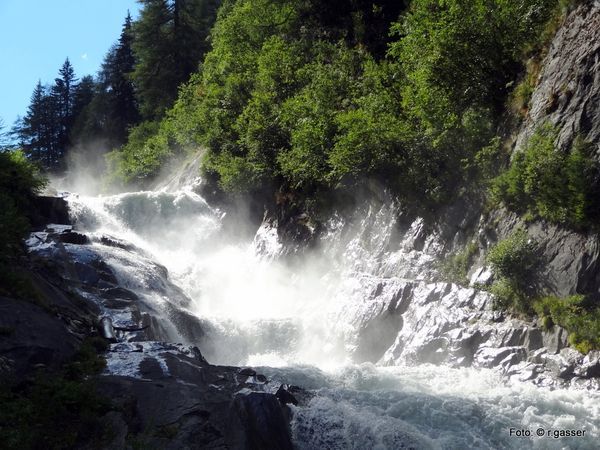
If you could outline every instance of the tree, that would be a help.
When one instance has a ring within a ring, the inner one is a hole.
[[[135,66],[135,60],[132,48],[132,20],[128,12],[119,40],[108,50],[95,82],[90,78],[89,83],[86,89],[91,96],[81,102],[83,108],[75,112],[76,120],[72,135],[72,140],[80,149],[87,146],[87,142],[101,143],[106,150],[122,146],[126,141],[129,129],[139,122],[139,114],[131,74]],[[80,96],[85,94],[80,88]],[[85,83],[83,78],[79,86]]]
[[[51,95],[55,103],[58,122],[58,132],[56,146],[58,152],[57,159],[61,160],[70,144],[69,135],[74,122],[74,109],[75,93],[77,86],[77,80],[75,76],[74,70],[68,58],[67,58],[59,71],[59,77],[55,79],[55,83],[51,89]]]
[[[11,132],[9,131],[5,131],[5,126],[4,121],[1,117],[0,120],[0,151],[11,147]]]
[[[209,45],[207,41],[208,34],[216,16],[216,11],[220,2],[215,0],[139,0],[143,6],[139,18],[133,25],[134,38],[133,49],[137,62],[132,78],[135,84],[143,118],[151,120],[160,118],[172,104],[176,98],[179,85],[188,79],[190,74],[196,70]]]
[[[45,161],[47,164],[51,159],[49,144],[47,141],[48,133],[47,131],[48,123],[44,123],[44,119],[47,115],[44,109],[47,103],[47,94],[45,88],[39,80],[31,96],[30,104],[26,114],[21,123],[15,124],[16,131],[20,144],[29,158],[36,161]]]
[[[135,68],[135,58],[132,47],[133,40],[132,29],[132,20],[130,14],[128,13],[118,42],[107,54],[99,75],[100,87],[105,98],[105,105],[108,114],[104,134],[114,146],[119,146],[126,142],[129,127],[138,123],[140,118],[131,75]]]
[[[12,132],[18,139],[20,145],[30,159],[40,162],[47,170],[61,170],[64,166],[64,157],[71,144],[69,137],[74,123],[75,117],[83,108],[83,103],[90,98],[89,87],[90,79],[86,77],[84,85],[80,89],[72,66],[67,58],[59,71],[59,77],[55,78],[55,83],[49,88],[38,81],[32,94],[30,104],[24,118],[15,124]],[[84,95],[84,90],[88,91]]]

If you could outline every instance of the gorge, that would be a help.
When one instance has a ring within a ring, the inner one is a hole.
[[[203,64],[179,90],[179,98],[146,98],[174,105],[160,120],[118,124],[121,144],[108,155],[109,191],[102,189],[97,161],[84,148],[69,171],[52,176],[44,191],[28,185],[27,195],[0,184],[3,214],[16,224],[10,205],[23,206],[30,224],[16,251],[0,261],[0,409],[0,448],[46,448],[435,449],[596,449],[600,433],[600,240],[598,231],[600,182],[600,1],[446,2],[423,0],[378,6],[345,1],[348,11],[310,1],[240,0],[211,4],[211,50],[202,49]],[[0,166],[0,174],[17,186],[26,176]],[[128,15],[121,50],[136,22]],[[141,72],[144,89],[152,92],[152,78]],[[7,243],[12,230],[0,216]],[[16,198],[5,202],[4,189]]]

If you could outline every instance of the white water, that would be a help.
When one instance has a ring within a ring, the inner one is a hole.
[[[308,407],[297,408],[292,425],[298,448],[418,448],[598,448],[597,440],[600,427],[600,395],[595,392],[568,390],[548,390],[524,383],[508,382],[491,370],[457,369],[429,365],[381,367],[370,363],[354,364],[351,357],[358,344],[358,327],[375,307],[365,301],[380,280],[390,277],[414,280],[426,279],[433,261],[426,253],[413,250],[409,243],[420,230],[418,221],[404,234],[396,237],[395,208],[388,202],[364,207],[350,222],[334,217],[327,226],[329,231],[318,250],[288,265],[274,258],[280,248],[275,230],[264,225],[251,241],[227,235],[221,227],[223,213],[208,206],[203,199],[188,188],[171,193],[162,191],[129,193],[108,197],[69,196],[68,200],[81,229],[113,236],[136,245],[144,253],[126,258],[119,249],[103,248],[110,264],[119,265],[119,273],[128,274],[128,288],[151,290],[154,281],[145,267],[155,261],[167,267],[170,278],[193,302],[181,307],[211,323],[210,340],[199,346],[210,363],[261,366],[260,372],[275,379],[316,390]],[[585,430],[587,436],[570,438],[534,437],[537,428]],[[531,438],[510,435],[510,428],[531,430]],[[163,298],[155,297],[157,312]],[[425,247],[437,245],[433,242],[424,242]]]

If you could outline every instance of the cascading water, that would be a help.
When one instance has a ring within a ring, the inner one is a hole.
[[[454,285],[431,282],[435,261],[436,239],[422,237],[420,220],[400,231],[392,201],[368,202],[350,218],[333,216],[317,249],[288,263],[277,257],[281,249],[276,229],[265,223],[251,240],[235,239],[222,228],[223,213],[209,206],[191,187],[170,191],[164,190],[129,193],[106,197],[67,196],[77,227],[94,237],[92,248],[101,254],[126,287],[144,299],[149,309],[165,320],[168,336],[198,346],[210,363],[261,366],[261,372],[276,380],[301,386],[314,394],[308,405],[295,408],[292,428],[296,446],[307,449],[324,448],[596,448],[600,422],[600,395],[593,391],[538,386],[484,367],[501,366],[508,356],[512,366],[516,353],[501,354],[480,343],[495,339],[502,324],[494,324],[487,294]],[[201,319],[184,327],[203,326],[202,332],[182,332],[181,317],[194,317]],[[585,430],[585,436],[553,438],[553,430]],[[455,342],[478,340],[471,354]],[[161,265],[168,269],[169,284],[166,288]],[[106,236],[124,245],[104,245]],[[166,305],[184,314],[180,317],[170,313]],[[516,343],[503,342],[503,348],[518,348]],[[515,435],[524,430],[531,432],[531,437]],[[536,429],[544,429],[544,437],[536,437]],[[531,333],[520,340],[531,340]]]

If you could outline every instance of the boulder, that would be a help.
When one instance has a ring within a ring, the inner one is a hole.
[[[250,450],[272,449],[277,450],[293,450],[291,441],[290,430],[279,399],[274,394],[255,392],[247,394],[239,394],[235,396],[231,407],[228,443],[232,448]]]
[[[34,229],[44,229],[48,223],[65,224],[71,224],[68,205],[64,198],[49,196],[38,196],[33,199],[32,211],[30,215],[30,220],[31,224]]]

